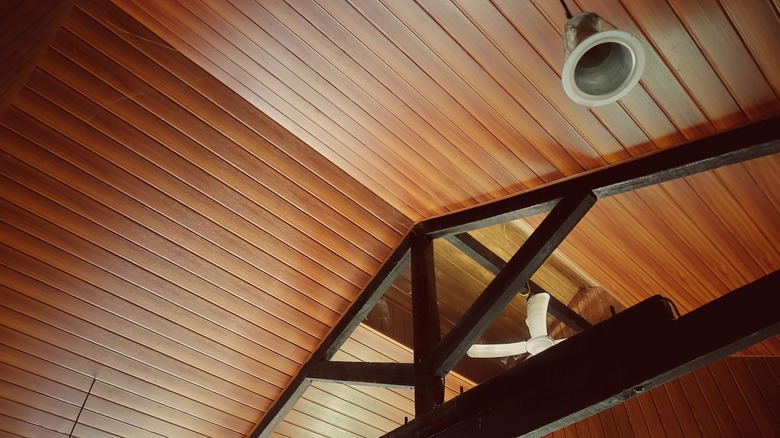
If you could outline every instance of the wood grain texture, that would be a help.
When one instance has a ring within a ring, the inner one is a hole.
[[[52,1],[26,0],[7,0],[0,9],[0,65],[4,66],[0,71],[0,118],[10,105],[16,92],[22,87],[28,76],[34,69],[38,60],[46,50],[53,37],[58,31],[64,17],[68,14],[73,2],[68,0]]]
[[[641,38],[648,63],[639,85],[620,102],[600,108],[579,107],[566,98],[559,84],[562,67],[561,31],[566,20],[559,2],[499,0],[460,1],[207,1],[87,0],[45,2],[31,0],[0,3],[0,309],[0,435],[57,436],[71,432],[76,407],[88,400],[73,436],[243,436],[255,425],[416,221],[476,205],[780,113],[780,17],[777,0],[650,1],[590,0],[568,2],[574,13],[590,10]],[[533,279],[581,313],[598,304],[575,299],[580,290],[606,289],[623,306],[660,292],[672,298],[684,313],[780,267],[780,157],[771,156],[600,201]],[[740,353],[745,357],[611,411],[554,436],[670,435],[711,436],[721,429],[746,436],[777,435],[777,365],[780,340],[773,339]],[[414,412],[408,392],[314,384],[274,436],[375,436]],[[434,243],[442,332],[446,333],[493,277],[443,241]],[[384,297],[389,313],[371,312],[369,321],[401,341],[410,339],[409,274],[402,274]],[[542,218],[533,217],[471,233],[506,261]],[[523,338],[524,301],[517,297],[484,337],[502,343]],[[404,361],[405,350],[379,336],[355,342],[352,356]],[[476,365],[481,379],[515,362]],[[462,385],[449,382],[448,398]],[[94,377],[96,394],[85,397]],[[734,417],[719,416],[724,406]]]
[[[106,3],[83,1],[75,6],[2,118],[2,203],[0,254],[2,277],[2,410],[6,432],[34,436],[36,427],[68,434],[84,402],[77,430],[84,436],[245,436],[408,229],[410,222],[389,205],[364,188],[182,56],[173,52],[120,10]],[[93,377],[97,382],[87,395]]]
[[[405,418],[414,419],[414,392],[410,389],[385,388],[370,386],[361,386],[324,382],[314,382],[307,390],[276,430],[283,435],[287,430],[298,434],[303,428],[314,436],[335,437],[350,436],[379,437],[403,424]],[[360,325],[335,356],[333,360],[412,363],[413,357],[411,349],[395,341],[366,325]],[[445,380],[445,400],[451,399],[462,390],[466,391],[474,386],[473,382],[455,373],[449,373]]]

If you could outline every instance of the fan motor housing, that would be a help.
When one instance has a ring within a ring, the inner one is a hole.
[[[532,355],[537,354],[555,345],[554,341],[551,337],[547,336],[541,336],[530,339],[527,343],[526,346],[528,352]]]

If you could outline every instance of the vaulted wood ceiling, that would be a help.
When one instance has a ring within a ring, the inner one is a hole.
[[[0,431],[15,436],[246,436],[416,221],[489,201],[780,113],[780,6],[768,0],[569,1],[572,11],[591,10],[642,39],[649,63],[638,87],[618,103],[594,109],[569,102],[561,88],[563,11],[558,0],[442,1],[210,1],[77,0],[70,2],[19,0],[0,4],[0,143],[2,147],[0,351]],[[590,287],[601,286],[625,306],[657,293],[671,297],[684,313],[780,267],[780,157],[775,155],[599,201],[534,280],[564,302]],[[401,423],[411,412],[408,392],[316,385],[277,432],[277,436],[369,436]],[[444,331],[492,277],[445,242],[436,243]],[[343,352],[356,360],[409,360],[408,349],[364,326]],[[502,258],[508,258],[542,218],[532,217],[472,233]],[[522,335],[522,301],[510,307],[486,337],[497,342]],[[402,276],[386,298],[403,309],[408,288]],[[472,383],[453,375],[449,395]],[[762,354],[780,354],[776,342],[765,345]]]

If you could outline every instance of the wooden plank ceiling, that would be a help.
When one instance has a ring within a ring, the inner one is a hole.
[[[485,202],[780,113],[780,14],[776,0],[569,0],[571,11],[593,11],[642,39],[649,61],[639,86],[618,103],[590,109],[569,102],[561,88],[563,11],[558,0],[205,1],[77,0],[46,9],[30,0],[0,4],[0,144],[2,148],[0,353],[0,434],[11,436],[246,436],[415,222]],[[780,156],[768,157],[600,201],[534,280],[565,303],[592,287],[602,287],[626,307],[659,292],[673,299],[684,313],[780,267]],[[277,436],[374,436],[412,416],[408,392],[316,384],[277,430]],[[444,241],[435,243],[443,330],[447,330],[492,277]],[[363,326],[341,353],[356,360],[409,360],[409,349]],[[542,218],[533,217],[471,233],[506,260]],[[484,337],[495,342],[523,338],[524,303],[519,298]],[[408,276],[402,275],[387,295],[387,306],[408,311]],[[472,383],[453,376],[449,394]],[[777,341],[759,352],[779,356]]]

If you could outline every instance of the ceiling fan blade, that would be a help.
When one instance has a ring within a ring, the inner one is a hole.
[[[520,342],[501,344],[474,344],[467,352],[467,356],[474,358],[498,358],[518,355],[527,353],[526,344],[525,340]]]
[[[550,296],[547,292],[543,292],[532,295],[528,300],[527,317],[526,321],[530,334],[531,339],[541,336],[545,336],[548,334],[547,327],[547,312]]]

